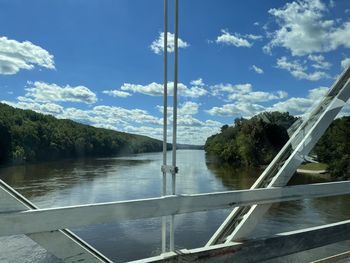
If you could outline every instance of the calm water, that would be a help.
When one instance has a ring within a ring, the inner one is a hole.
[[[162,160],[162,153],[151,153],[119,158],[100,158],[85,160],[69,160],[47,163],[10,167],[0,169],[0,178],[13,187],[41,208],[143,198],[160,196],[161,182],[160,168]],[[161,223],[159,218],[143,220],[135,220],[117,224],[93,226],[81,229],[73,229],[76,233],[111,259],[118,262],[142,258],[159,254],[160,250]],[[350,215],[350,196],[341,196],[339,197],[315,199],[281,203],[273,206],[258,226],[253,236],[261,236],[291,230],[349,219]],[[261,172],[254,169],[237,170],[230,167],[219,167],[206,161],[204,151],[180,150],[178,154],[178,165],[181,171],[177,177],[177,193],[200,193],[249,188]],[[228,214],[229,210],[218,210],[176,216],[175,227],[176,248],[192,248],[204,245]],[[0,262],[59,262],[29,239],[23,236],[0,238]],[[343,242],[323,249],[314,250],[287,257],[279,260],[281,262],[304,262],[331,253],[348,249],[350,243]],[[299,176],[293,180],[294,184],[311,183],[312,179]]]

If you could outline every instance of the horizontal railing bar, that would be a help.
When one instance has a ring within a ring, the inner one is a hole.
[[[126,220],[159,217],[175,214],[179,214],[242,206],[280,202],[311,198],[349,194],[350,192],[350,181],[337,182],[292,186],[280,188],[269,188],[261,189],[232,191],[201,194],[169,196],[145,199],[93,204],[33,210],[14,212],[4,212],[0,213],[0,236],[5,236],[19,234],[35,233],[67,228],[76,228],[90,225],[108,223],[114,223]]]
[[[260,262],[320,247],[350,239],[350,220],[314,227],[293,231],[276,234],[271,237],[253,239],[244,241],[244,243],[227,243],[188,250],[184,249],[179,251],[166,253],[159,256],[133,261],[131,263],[146,263],[165,262],[169,263],[186,262],[238,262],[242,263],[249,262]]]

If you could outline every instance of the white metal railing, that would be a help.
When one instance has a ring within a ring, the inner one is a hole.
[[[303,199],[350,194],[350,181],[335,182],[272,188],[242,190],[188,195],[174,195],[162,197],[145,199],[114,202],[42,209],[32,209],[28,210],[9,201],[9,193],[1,186],[0,197],[0,236],[4,236],[20,234],[44,236],[49,240],[55,240],[51,233],[57,233],[57,229],[74,228],[106,223],[115,223],[127,220],[156,217],[187,213],[245,206],[256,204],[265,204]],[[206,253],[212,257],[218,251],[230,249],[235,252],[239,246],[242,250],[242,244],[231,242],[226,245],[219,245],[191,250],[191,255],[195,257]],[[175,260],[181,254],[184,258],[186,254],[183,250],[175,253],[165,253],[162,258]],[[105,258],[91,259],[84,258],[88,262],[112,262]],[[323,242],[313,243],[306,246],[322,246]],[[75,262],[66,255],[63,260],[67,262]],[[60,246],[60,239],[56,240],[55,245]],[[312,233],[307,228],[304,233]],[[294,240],[297,235],[289,235]],[[229,256],[237,257],[236,252]],[[146,262],[156,260],[152,259],[145,259]],[[250,246],[248,241],[244,246]],[[47,244],[42,245],[47,249]],[[294,249],[288,249],[289,253]],[[350,225],[347,220],[346,226]],[[325,228],[330,229],[331,225]],[[276,255],[280,255],[280,251]]]

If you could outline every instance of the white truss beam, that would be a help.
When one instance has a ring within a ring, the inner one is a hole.
[[[345,104],[350,96],[350,66],[340,76],[321,102],[312,112],[306,120],[299,126],[286,144],[250,189],[282,186],[286,185],[295,172],[297,168],[308,154]],[[269,205],[260,206],[254,205],[251,207],[239,207],[235,208],[207,243],[208,246],[225,242],[230,242],[234,240],[239,240],[249,235],[265,212],[269,209]]]
[[[79,262],[83,261],[88,262],[112,262],[85,242],[68,230],[56,230],[50,232],[27,234],[27,236],[58,258],[68,263]],[[0,214],[4,214],[16,211],[34,211],[38,208],[28,200],[2,181],[0,179]],[[6,226],[10,229],[14,229],[17,227],[12,224]]]

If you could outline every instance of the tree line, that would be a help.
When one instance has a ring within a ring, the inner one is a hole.
[[[287,112],[283,113],[279,112],[265,112],[252,117],[251,119],[237,118],[232,126],[226,125],[222,126],[220,133],[211,136],[207,139],[204,147],[207,154],[214,157],[223,163],[229,163],[238,166],[256,166],[265,165],[271,162],[274,157],[289,139],[287,129],[298,119]],[[312,154],[316,156],[317,161],[327,164],[329,173],[334,177],[340,179],[350,179],[350,117],[342,117],[334,121],[326,131],[314,148]]]
[[[125,133],[101,128],[96,128],[88,125],[80,124],[70,120],[55,119],[53,116],[41,114],[30,110],[22,110],[0,103],[0,164],[11,163],[18,163],[59,159],[64,158],[89,157],[98,156],[107,156],[134,153],[162,151],[162,142],[158,140],[143,136]]]
[[[346,116],[335,120],[333,122],[322,137],[318,143],[315,147],[314,151],[319,161],[328,164],[328,170],[334,178],[345,179],[350,179],[350,117]]]

